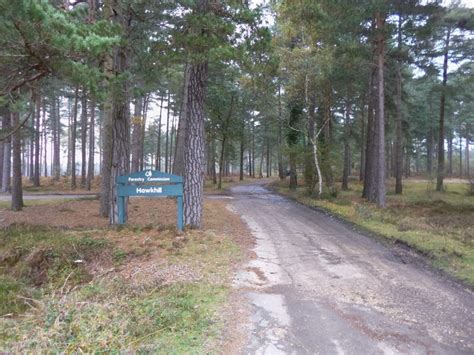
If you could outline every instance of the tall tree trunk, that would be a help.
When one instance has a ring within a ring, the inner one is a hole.
[[[176,140],[176,145],[174,157],[173,170],[173,174],[181,176],[184,174],[184,158],[185,144],[187,124],[187,120],[188,94],[188,85],[186,84],[190,82],[191,69],[189,63],[186,63],[184,71],[183,97],[178,124],[178,128]]]
[[[399,14],[398,23],[398,54],[399,58],[397,59],[395,68],[396,72],[396,89],[395,102],[396,112],[395,119],[396,117],[395,128],[395,165],[395,169],[394,173],[396,182],[395,185],[395,194],[402,194],[403,155],[403,145],[402,138],[403,140],[402,127],[403,118],[402,105],[402,61],[401,57],[402,43],[402,18]]]
[[[377,67],[377,107],[375,121],[375,146],[376,158],[375,163],[377,167],[376,174],[376,193],[373,200],[380,207],[385,207],[386,203],[385,170],[385,123],[384,116],[385,112],[384,107],[384,64],[385,42],[384,34],[385,26],[385,17],[382,13],[377,12],[375,17],[377,30],[376,39]]]
[[[331,165],[331,160],[330,156],[331,148],[332,128],[331,109],[331,102],[332,92],[331,88],[330,83],[325,83],[323,90],[323,119],[320,126],[323,127],[323,133],[321,136],[322,139],[320,153],[321,151],[321,165],[323,172],[326,185],[328,188],[332,188],[334,184],[334,178]]]
[[[71,142],[70,146],[71,160],[71,188],[74,189],[76,188],[76,144],[77,121],[78,109],[78,89],[76,86],[74,100],[73,115],[71,125]]]
[[[280,180],[285,180],[286,176],[285,167],[284,169],[283,162],[283,126],[282,128],[283,122],[282,112],[281,91],[281,85],[279,82],[278,91],[278,168],[279,176]]]
[[[88,166],[86,186],[87,190],[91,190],[92,180],[94,179],[95,157],[95,103],[94,99],[91,99],[90,112],[89,136],[89,153]]]
[[[169,151],[170,153],[169,144],[169,124],[170,120],[171,102],[171,98],[170,91],[168,91],[167,102],[167,114],[166,125],[165,146],[165,172],[168,173],[170,172],[169,165],[168,166],[169,160]]]
[[[4,147],[5,146],[3,141],[0,141],[0,192],[2,187],[3,173]],[[0,128],[4,130],[3,115],[0,115]]]
[[[46,122],[46,106],[44,102],[43,101],[42,114],[42,125],[43,133],[43,155],[44,153],[43,160],[44,176],[47,177],[48,175],[47,155],[48,153],[47,148],[48,142],[48,138]]]
[[[428,132],[426,141],[427,157],[427,172],[431,177],[431,175],[433,171],[433,151],[434,141],[433,143],[434,137],[433,129],[430,123],[430,127]]]
[[[245,105],[243,105],[243,111],[242,120],[240,124],[240,160],[239,169],[240,167],[239,176],[239,180],[242,181],[244,180],[244,168],[245,138],[245,123],[244,119],[245,115]]]
[[[23,202],[22,179],[21,163],[21,131],[19,128],[12,136],[12,185],[11,208],[14,211],[20,211],[24,205]],[[11,117],[11,123],[14,128],[19,124],[19,112],[12,112]]]
[[[466,165],[465,174],[468,180],[469,178],[470,180],[470,150],[469,152],[470,144],[470,126],[468,123],[466,126],[466,132],[465,141],[466,139],[465,146],[465,157]]]
[[[445,153],[444,149],[445,129],[445,111],[446,91],[448,75],[448,63],[450,39],[451,34],[451,30],[449,27],[446,34],[444,53],[443,66],[443,76],[440,103],[439,127],[438,148],[438,161],[437,176],[437,180],[436,191],[443,191],[443,183],[445,171]]]
[[[81,179],[80,184],[82,188],[86,188],[86,183],[87,161],[87,150],[86,152],[87,144],[87,123],[88,125],[87,118],[87,95],[84,89],[82,94],[81,115]]]
[[[36,133],[35,131],[36,119],[37,115],[36,98],[34,97],[32,102],[30,103],[33,107],[33,112],[29,120],[30,120],[30,129],[32,133],[30,137],[28,148],[28,164],[27,162],[28,169],[27,174],[24,174],[29,177],[30,182],[33,182],[34,176],[34,168],[35,146],[35,137]],[[26,141],[25,143],[25,149],[26,147]]]
[[[145,138],[146,126],[148,110],[150,98],[150,94],[146,94],[144,98],[143,106],[142,123],[141,127],[140,148],[139,156],[140,158],[140,170],[143,171],[144,169],[144,148]]]
[[[349,189],[349,177],[351,168],[350,163],[351,165],[350,156],[351,158],[350,143],[351,134],[350,119],[352,107],[351,103],[349,99],[351,94],[349,89],[349,93],[346,104],[346,111],[344,127],[344,152],[343,171],[341,189],[345,191]]]
[[[3,159],[2,180],[2,192],[7,193],[11,192],[11,138],[9,138],[3,142],[0,142],[4,147],[3,151],[3,155],[1,158]],[[12,126],[11,123],[11,115],[8,109],[3,118],[3,123],[2,128],[6,129]]]
[[[36,98],[35,121],[34,144],[34,150],[35,152],[34,157],[34,161],[33,184],[36,188],[40,186],[40,133],[41,111],[41,96],[37,94]]]
[[[207,61],[189,64],[189,81],[187,84],[187,89],[188,95],[186,113],[187,126],[186,129],[184,159],[184,216],[185,224],[193,228],[200,228],[202,225],[202,213],[204,173],[204,108],[206,85],[208,74],[208,65]],[[203,6],[207,8],[207,1],[200,0],[198,6]]]
[[[375,77],[375,71],[373,71],[370,76],[369,82],[368,101],[367,122],[367,126],[365,154],[366,159],[364,175],[364,186],[362,196],[363,197],[371,200],[375,194],[374,192],[376,169],[374,150],[375,130],[374,117],[375,95],[374,85]]]
[[[138,96],[135,100],[134,109],[134,114],[132,120],[132,138],[131,147],[132,155],[131,168],[131,172],[135,172],[139,171],[140,167],[141,151],[141,140],[143,120],[142,116],[143,108],[143,98]]]
[[[316,115],[315,117],[316,104],[313,96],[311,99],[307,99],[306,102],[308,112],[307,137],[307,150],[305,158],[305,168],[304,175],[306,187],[307,187],[310,194],[312,195],[315,184],[315,169],[316,171],[315,163],[313,155],[314,149],[313,144],[315,144],[312,138],[315,136]]]
[[[161,137],[162,133],[161,129],[162,121],[162,116],[163,106],[164,96],[161,96],[160,109],[158,125],[157,138],[156,158],[155,161],[155,169],[161,171]]]
[[[59,180],[61,172],[60,159],[60,141],[61,137],[60,112],[59,108],[60,102],[58,97],[53,97],[53,101],[51,111],[53,117],[51,118],[53,125],[52,129],[53,133],[53,169],[52,167],[53,172],[52,174],[55,181]]]
[[[450,176],[451,177],[453,173],[453,132],[452,128],[449,128],[448,131],[448,176]]]
[[[459,140],[460,138],[459,147],[459,178],[462,179],[463,173],[463,157],[462,152],[463,148],[462,143],[462,137],[460,134]]]
[[[362,103],[360,111],[360,115],[361,121],[360,119],[361,128],[360,149],[360,162],[359,177],[359,181],[363,181],[364,180],[364,176],[366,160],[365,151],[365,147],[364,143],[366,139],[365,134],[366,136],[366,128],[365,115],[364,111],[365,109],[365,100],[363,100]]]

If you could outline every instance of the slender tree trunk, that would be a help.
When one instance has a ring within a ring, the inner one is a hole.
[[[374,90],[375,70],[370,74],[369,87],[367,121],[367,128],[365,154],[366,159],[364,175],[364,186],[363,190],[362,197],[367,198],[369,200],[373,199],[374,192],[376,168],[374,152],[375,128],[374,122],[374,118],[375,94]]]
[[[462,136],[460,136],[459,139],[460,139],[459,146],[459,178],[462,179],[463,173],[463,157],[462,152],[463,148],[462,143]]]
[[[385,23],[385,17],[381,12],[377,12],[375,17],[377,30],[376,40],[377,56],[377,106],[375,122],[375,145],[376,159],[375,163],[377,167],[376,174],[376,193],[374,201],[380,207],[385,207],[386,203],[385,170],[385,123],[384,116],[385,112],[384,107],[384,63],[385,41],[384,35]]]
[[[12,185],[11,208],[14,211],[21,211],[23,206],[22,176],[21,165],[21,130],[17,130],[12,137]],[[11,122],[13,127],[16,127],[19,123],[19,113],[13,112],[11,115]]]
[[[426,141],[427,141],[426,145],[427,153],[427,172],[430,176],[433,172],[433,145],[434,135],[432,126],[431,127],[431,124],[428,132]]]
[[[163,106],[164,96],[161,96],[160,109],[158,125],[157,140],[156,158],[155,163],[155,169],[161,171],[161,137],[162,133],[161,129],[162,119],[162,114]]]
[[[90,108],[90,114],[89,137],[89,151],[88,168],[86,186],[87,190],[91,190],[92,182],[94,178],[95,158],[95,102],[92,98]]]
[[[170,172],[169,165],[168,166],[169,158],[169,151],[170,153],[169,144],[169,124],[170,120],[171,102],[171,98],[170,91],[168,91],[167,102],[167,114],[166,125],[165,146],[165,172],[168,173]]]
[[[4,153],[4,147],[5,145],[3,141],[0,141],[0,192],[2,187],[3,173]],[[0,128],[3,129],[4,129],[3,117],[0,114]]]
[[[36,187],[40,187],[40,133],[41,111],[41,96],[37,94],[36,98],[35,121],[34,145],[34,152],[35,150],[34,159],[33,185]]]
[[[144,151],[145,136],[146,130],[146,126],[148,110],[150,98],[150,94],[146,95],[145,94],[143,105],[143,112],[142,116],[143,116],[141,128],[140,147],[139,158],[140,156],[140,170],[143,171],[144,169],[144,158],[145,160]],[[153,162],[153,160],[150,161]]]
[[[54,180],[57,181],[60,179],[61,170],[60,161],[60,131],[61,133],[60,118],[59,107],[60,103],[59,98],[55,97],[53,99],[52,109],[51,107],[53,117],[51,118],[53,125],[52,129],[53,133],[53,171],[52,175]]]
[[[451,177],[453,173],[453,130],[450,128],[448,131],[448,176],[450,176]]]
[[[135,100],[134,110],[134,114],[132,120],[132,138],[131,147],[132,153],[131,172],[135,172],[139,171],[140,165],[140,158],[141,158],[140,154],[141,140],[143,120],[142,116],[143,106],[143,98],[138,96]]]
[[[365,102],[363,101],[362,103],[360,116],[361,118],[360,123],[361,121],[361,128],[360,149],[360,164],[359,177],[359,181],[363,181],[364,179],[365,166],[366,162],[365,148],[364,143],[366,140],[366,130],[365,115],[364,111],[365,107]]]
[[[395,119],[396,117],[395,130],[395,167],[394,171],[396,183],[395,184],[395,194],[402,194],[403,155],[403,145],[402,138],[403,140],[402,125],[403,120],[402,103],[402,61],[400,57],[396,62],[396,89],[395,102],[396,112]],[[399,14],[398,23],[398,51],[401,52],[402,48],[402,18]],[[398,53],[399,57],[402,53]]]
[[[344,129],[345,133],[344,136],[344,155],[343,170],[341,190],[348,190],[349,186],[348,184],[349,182],[350,168],[351,170],[350,163],[350,157],[351,153],[350,148],[350,141],[351,135],[350,118],[351,114],[352,106],[349,100],[350,95],[349,93],[346,105],[346,111]]]
[[[312,195],[315,184],[315,172],[316,168],[314,164],[315,163],[313,155],[314,149],[313,145],[315,144],[314,140],[312,139],[315,135],[316,116],[315,115],[316,104],[312,96],[311,100],[307,99],[306,102],[308,113],[307,135],[308,140],[307,145],[307,149],[308,151],[305,157],[305,169],[304,174],[306,187],[307,187],[310,194]]]
[[[286,176],[285,167],[284,169],[283,160],[283,126],[282,128],[283,122],[282,112],[281,89],[281,84],[279,84],[278,89],[278,168],[279,176],[280,180],[285,180]]]
[[[76,186],[76,139],[78,107],[78,88],[76,87],[75,91],[74,102],[72,122],[71,133],[71,143],[70,147],[71,157],[71,188],[75,190]]]
[[[29,141],[28,148],[28,160],[27,164],[28,168],[27,174],[24,174],[29,177],[30,182],[33,182],[34,176],[34,169],[35,147],[35,138],[36,134],[35,130],[37,113],[36,98],[33,98],[33,102],[30,103],[33,107],[33,112],[30,118],[30,129],[32,133]],[[25,143],[25,149],[26,147],[26,141]]]
[[[47,177],[48,175],[48,171],[47,156],[48,152],[47,150],[48,142],[48,138],[46,122],[46,106],[43,101],[42,115],[42,119],[43,137],[43,153],[44,155],[43,160],[44,176]]]
[[[2,192],[7,193],[11,192],[11,138],[8,138],[7,140],[0,144],[2,144],[4,148],[2,157],[3,161],[2,178]],[[6,129],[12,126],[11,123],[11,115],[9,109],[5,114],[3,118],[3,128]]]
[[[244,163],[245,143],[245,123],[244,119],[245,115],[245,110],[244,108],[243,112],[240,131],[240,160],[239,169],[240,167],[239,176],[239,180],[242,181],[244,180]]]
[[[465,141],[466,139],[465,146],[465,157],[466,165],[465,174],[468,180],[469,178],[470,180],[470,149],[469,151],[470,145],[470,124],[466,125],[466,132]]]
[[[187,124],[187,120],[188,94],[188,87],[187,83],[190,83],[191,67],[187,62],[184,71],[183,98],[181,107],[176,140],[176,144],[173,167],[173,174],[181,176],[184,174],[184,157],[186,134]]]
[[[448,63],[450,39],[452,29],[448,28],[446,36],[444,53],[443,68],[443,76],[440,103],[439,127],[438,150],[438,159],[437,180],[436,191],[443,191],[443,183],[445,172],[445,153],[444,149],[445,129],[445,111],[446,91],[448,75]]]
[[[87,95],[84,89],[82,94],[81,115],[81,179],[80,184],[82,188],[86,188],[86,183],[87,161],[87,150],[86,152],[87,144]]]

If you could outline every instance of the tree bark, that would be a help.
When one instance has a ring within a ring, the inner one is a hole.
[[[94,178],[95,158],[95,102],[92,98],[90,108],[90,114],[89,137],[89,151],[88,168],[86,186],[87,190],[91,190],[92,182]]]
[[[143,105],[143,111],[142,118],[143,116],[141,128],[140,147],[139,157],[140,163],[140,170],[143,171],[144,169],[144,146],[145,140],[146,126],[148,110],[150,98],[150,94],[146,95],[145,94]],[[151,160],[152,164],[153,160]]]
[[[60,123],[59,102],[59,97],[53,97],[53,101],[51,109],[51,113],[52,115],[51,119],[52,123],[53,141],[53,163],[52,170],[53,180],[59,181],[61,172],[60,161],[60,139],[61,127]]]
[[[81,179],[80,184],[82,188],[86,188],[87,159],[87,150],[86,152],[87,144],[87,95],[84,89],[82,94],[81,115]]]
[[[2,192],[7,193],[11,192],[11,137],[5,141],[0,143],[4,147],[3,151],[3,155],[1,158],[3,159],[2,180]],[[3,123],[2,127],[5,129],[12,126],[11,123],[11,115],[8,109],[3,118]]]
[[[35,121],[34,144],[34,159],[33,186],[38,187],[40,186],[40,132],[41,110],[41,96],[37,94],[36,98]]]
[[[283,151],[282,153],[283,147],[283,126],[282,128],[283,122],[282,112],[281,91],[281,84],[279,84],[278,89],[278,168],[279,176],[280,180],[285,180],[286,178],[286,173],[283,164]]]
[[[349,177],[351,168],[350,163],[351,152],[350,149],[350,142],[351,134],[350,119],[352,107],[350,100],[349,102],[350,93],[346,103],[346,111],[344,127],[344,150],[343,171],[341,189],[345,191],[349,189]]]
[[[359,181],[363,181],[364,179],[365,166],[366,162],[365,147],[364,143],[366,140],[366,131],[365,112],[364,114],[365,106],[365,100],[362,102],[360,115],[361,119],[360,121],[361,123],[361,129],[360,150],[360,162],[359,177]]]
[[[438,148],[438,159],[437,180],[436,191],[443,191],[443,183],[445,172],[445,153],[444,149],[445,129],[445,110],[446,92],[448,76],[448,71],[449,48],[450,42],[451,30],[449,27],[446,34],[444,53],[443,64],[443,76],[440,103],[439,127]]]
[[[169,144],[169,124],[170,120],[171,102],[171,96],[170,91],[168,91],[167,100],[167,112],[166,125],[165,146],[165,172],[168,173],[170,172],[169,165],[169,151],[170,153]]]
[[[78,104],[78,88],[76,87],[75,91],[74,100],[73,113],[71,125],[71,140],[70,144],[71,164],[71,188],[74,189],[77,187],[76,182],[76,138],[77,126]]]
[[[161,129],[162,119],[162,114],[164,97],[165,96],[161,96],[160,109],[158,125],[157,138],[157,145],[156,154],[155,165],[155,169],[161,171],[161,137],[162,133]]]
[[[21,211],[23,206],[22,176],[21,163],[22,165],[21,156],[21,128],[13,134],[12,139],[12,184],[11,209],[14,211]],[[11,123],[13,127],[17,126],[19,123],[19,113],[16,112],[12,112],[11,117]]]
[[[190,64],[187,62],[184,71],[184,75],[183,96],[182,105],[180,111],[180,115],[178,125],[178,130],[176,140],[176,144],[174,161],[173,166],[173,174],[181,176],[184,174],[184,155],[186,134],[187,124],[187,120],[188,94],[188,87],[187,82],[189,84],[191,71],[190,70]]]
[[[47,156],[48,152],[47,149],[48,141],[47,137],[48,135],[46,123],[46,106],[43,101],[42,119],[43,137],[43,154],[44,154],[43,158],[43,162],[44,176],[47,177],[48,175],[48,171]]]
[[[466,126],[466,132],[465,141],[466,139],[465,146],[465,157],[466,165],[465,174],[468,180],[469,178],[470,180],[470,150],[469,152],[470,144],[470,126],[468,123]]]
[[[186,126],[184,161],[184,223],[192,228],[200,228],[202,225],[202,213],[204,173],[204,108],[206,85],[208,74],[208,63],[206,61],[189,64],[189,81],[187,84],[187,89],[188,95],[186,113]],[[207,8],[207,2],[202,0],[198,3],[205,3]]]
[[[132,140],[131,145],[132,155],[131,168],[131,172],[135,172],[139,171],[140,167],[140,154],[141,140],[143,120],[142,116],[143,108],[143,98],[138,96],[135,100],[134,109],[134,114],[132,120]]]
[[[403,145],[402,138],[403,140],[402,127],[403,118],[402,105],[402,62],[401,58],[402,42],[402,34],[401,32],[402,18],[399,14],[398,23],[398,52],[399,57],[396,62],[395,68],[396,72],[396,87],[395,104],[396,112],[395,119],[396,117],[395,128],[395,144],[394,161],[395,159],[394,173],[396,182],[395,185],[395,194],[402,194],[403,187],[402,185],[403,163]]]
[[[384,63],[385,41],[384,35],[385,23],[385,17],[381,12],[377,12],[375,17],[377,30],[376,39],[377,67],[377,107],[375,121],[375,145],[376,159],[374,162],[377,168],[376,173],[376,193],[373,200],[380,207],[385,207],[386,203],[385,170],[385,123],[384,116],[385,112],[384,107]]]

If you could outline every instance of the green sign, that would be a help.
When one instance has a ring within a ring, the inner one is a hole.
[[[122,224],[126,223],[125,205],[126,201],[126,197],[132,196],[155,197],[164,197],[171,196],[177,198],[177,227],[181,232],[183,229],[183,181],[182,177],[157,171],[147,170],[146,171],[138,172],[117,177],[117,188],[119,220],[118,223]]]

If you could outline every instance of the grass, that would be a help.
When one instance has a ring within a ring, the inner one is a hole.
[[[435,266],[444,270],[459,279],[474,286],[474,197],[470,196],[468,185],[459,183],[446,184],[446,191],[442,192],[434,191],[432,182],[405,181],[403,195],[395,195],[393,186],[389,186],[387,197],[387,208],[381,209],[361,198],[362,186],[359,182],[352,182],[350,191],[339,191],[336,197],[326,194],[324,198],[320,199],[309,196],[304,187],[300,187],[293,191],[288,190],[286,183],[277,182],[273,185],[280,193],[294,198],[306,205],[323,209],[355,224],[362,229],[376,234],[391,242],[400,242],[409,246],[430,258]]]
[[[74,200],[66,198],[62,199],[58,198],[59,199],[40,199],[24,200],[24,203],[25,207],[41,205],[58,204]],[[0,209],[9,209],[11,206],[11,201],[0,201]],[[92,199],[92,196],[88,198]],[[86,197],[83,199],[87,199]]]
[[[115,230],[106,229],[86,230],[64,230],[26,226],[12,226],[0,232],[0,352],[65,352],[69,353],[88,352],[133,352],[173,354],[212,352],[224,326],[216,313],[226,304],[232,265],[241,255],[239,247],[228,237],[209,231],[190,231],[178,237],[173,231],[160,228],[131,226]],[[157,272],[170,265],[178,267],[187,266],[176,278],[163,283],[159,279],[155,280],[155,271],[146,274],[151,265],[158,265]],[[192,269],[193,277],[181,275]],[[134,271],[130,279],[122,275]]]

